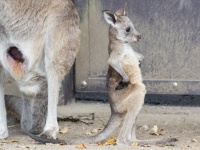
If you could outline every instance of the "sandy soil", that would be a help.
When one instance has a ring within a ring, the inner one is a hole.
[[[175,146],[160,146],[162,145],[155,146],[151,145],[148,147],[134,146],[98,146],[97,144],[91,145],[86,145],[86,149],[93,150],[127,150],[131,149],[138,150],[179,150],[200,150],[200,107],[182,107],[160,106],[149,106],[145,105],[139,115],[137,121],[137,137],[140,139],[145,139],[163,137],[176,137],[179,141],[173,144]],[[86,102],[79,102],[64,106],[59,107],[59,118],[65,118],[64,121],[59,121],[60,128],[66,128],[68,129],[67,133],[57,135],[59,138],[68,140],[75,137],[84,136],[88,136],[94,134],[105,126],[110,115],[110,109],[108,103]],[[77,145],[67,145],[65,146],[49,144],[45,145],[36,142],[28,137],[28,136],[21,133],[20,128],[19,122],[9,116],[9,138],[6,140],[0,140],[0,150],[24,149],[53,150],[75,150]],[[157,136],[155,135],[150,135],[149,130],[155,125],[157,125],[159,130],[162,129],[164,130],[164,135]],[[150,129],[146,131],[142,128],[145,124]],[[93,117],[92,113],[94,113],[94,120]]]

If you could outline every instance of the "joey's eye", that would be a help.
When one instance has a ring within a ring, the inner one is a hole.
[[[126,32],[130,32],[131,28],[129,26],[127,29],[126,27]]]

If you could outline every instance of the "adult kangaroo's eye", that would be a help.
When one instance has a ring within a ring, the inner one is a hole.
[[[127,29],[126,27],[126,32],[130,32],[131,28],[129,26]]]

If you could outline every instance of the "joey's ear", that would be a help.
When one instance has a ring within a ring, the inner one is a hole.
[[[115,13],[112,12],[107,10],[104,10],[103,13],[104,17],[108,24],[112,25],[113,27],[114,25],[115,24],[117,20],[117,15],[116,17]]]
[[[126,10],[127,2],[122,6],[120,6],[122,7],[115,12],[117,15],[125,16],[126,14]]]

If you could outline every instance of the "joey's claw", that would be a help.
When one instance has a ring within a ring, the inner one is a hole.
[[[125,83],[121,81],[117,87],[116,86],[115,90],[121,90],[128,86],[128,83]]]

